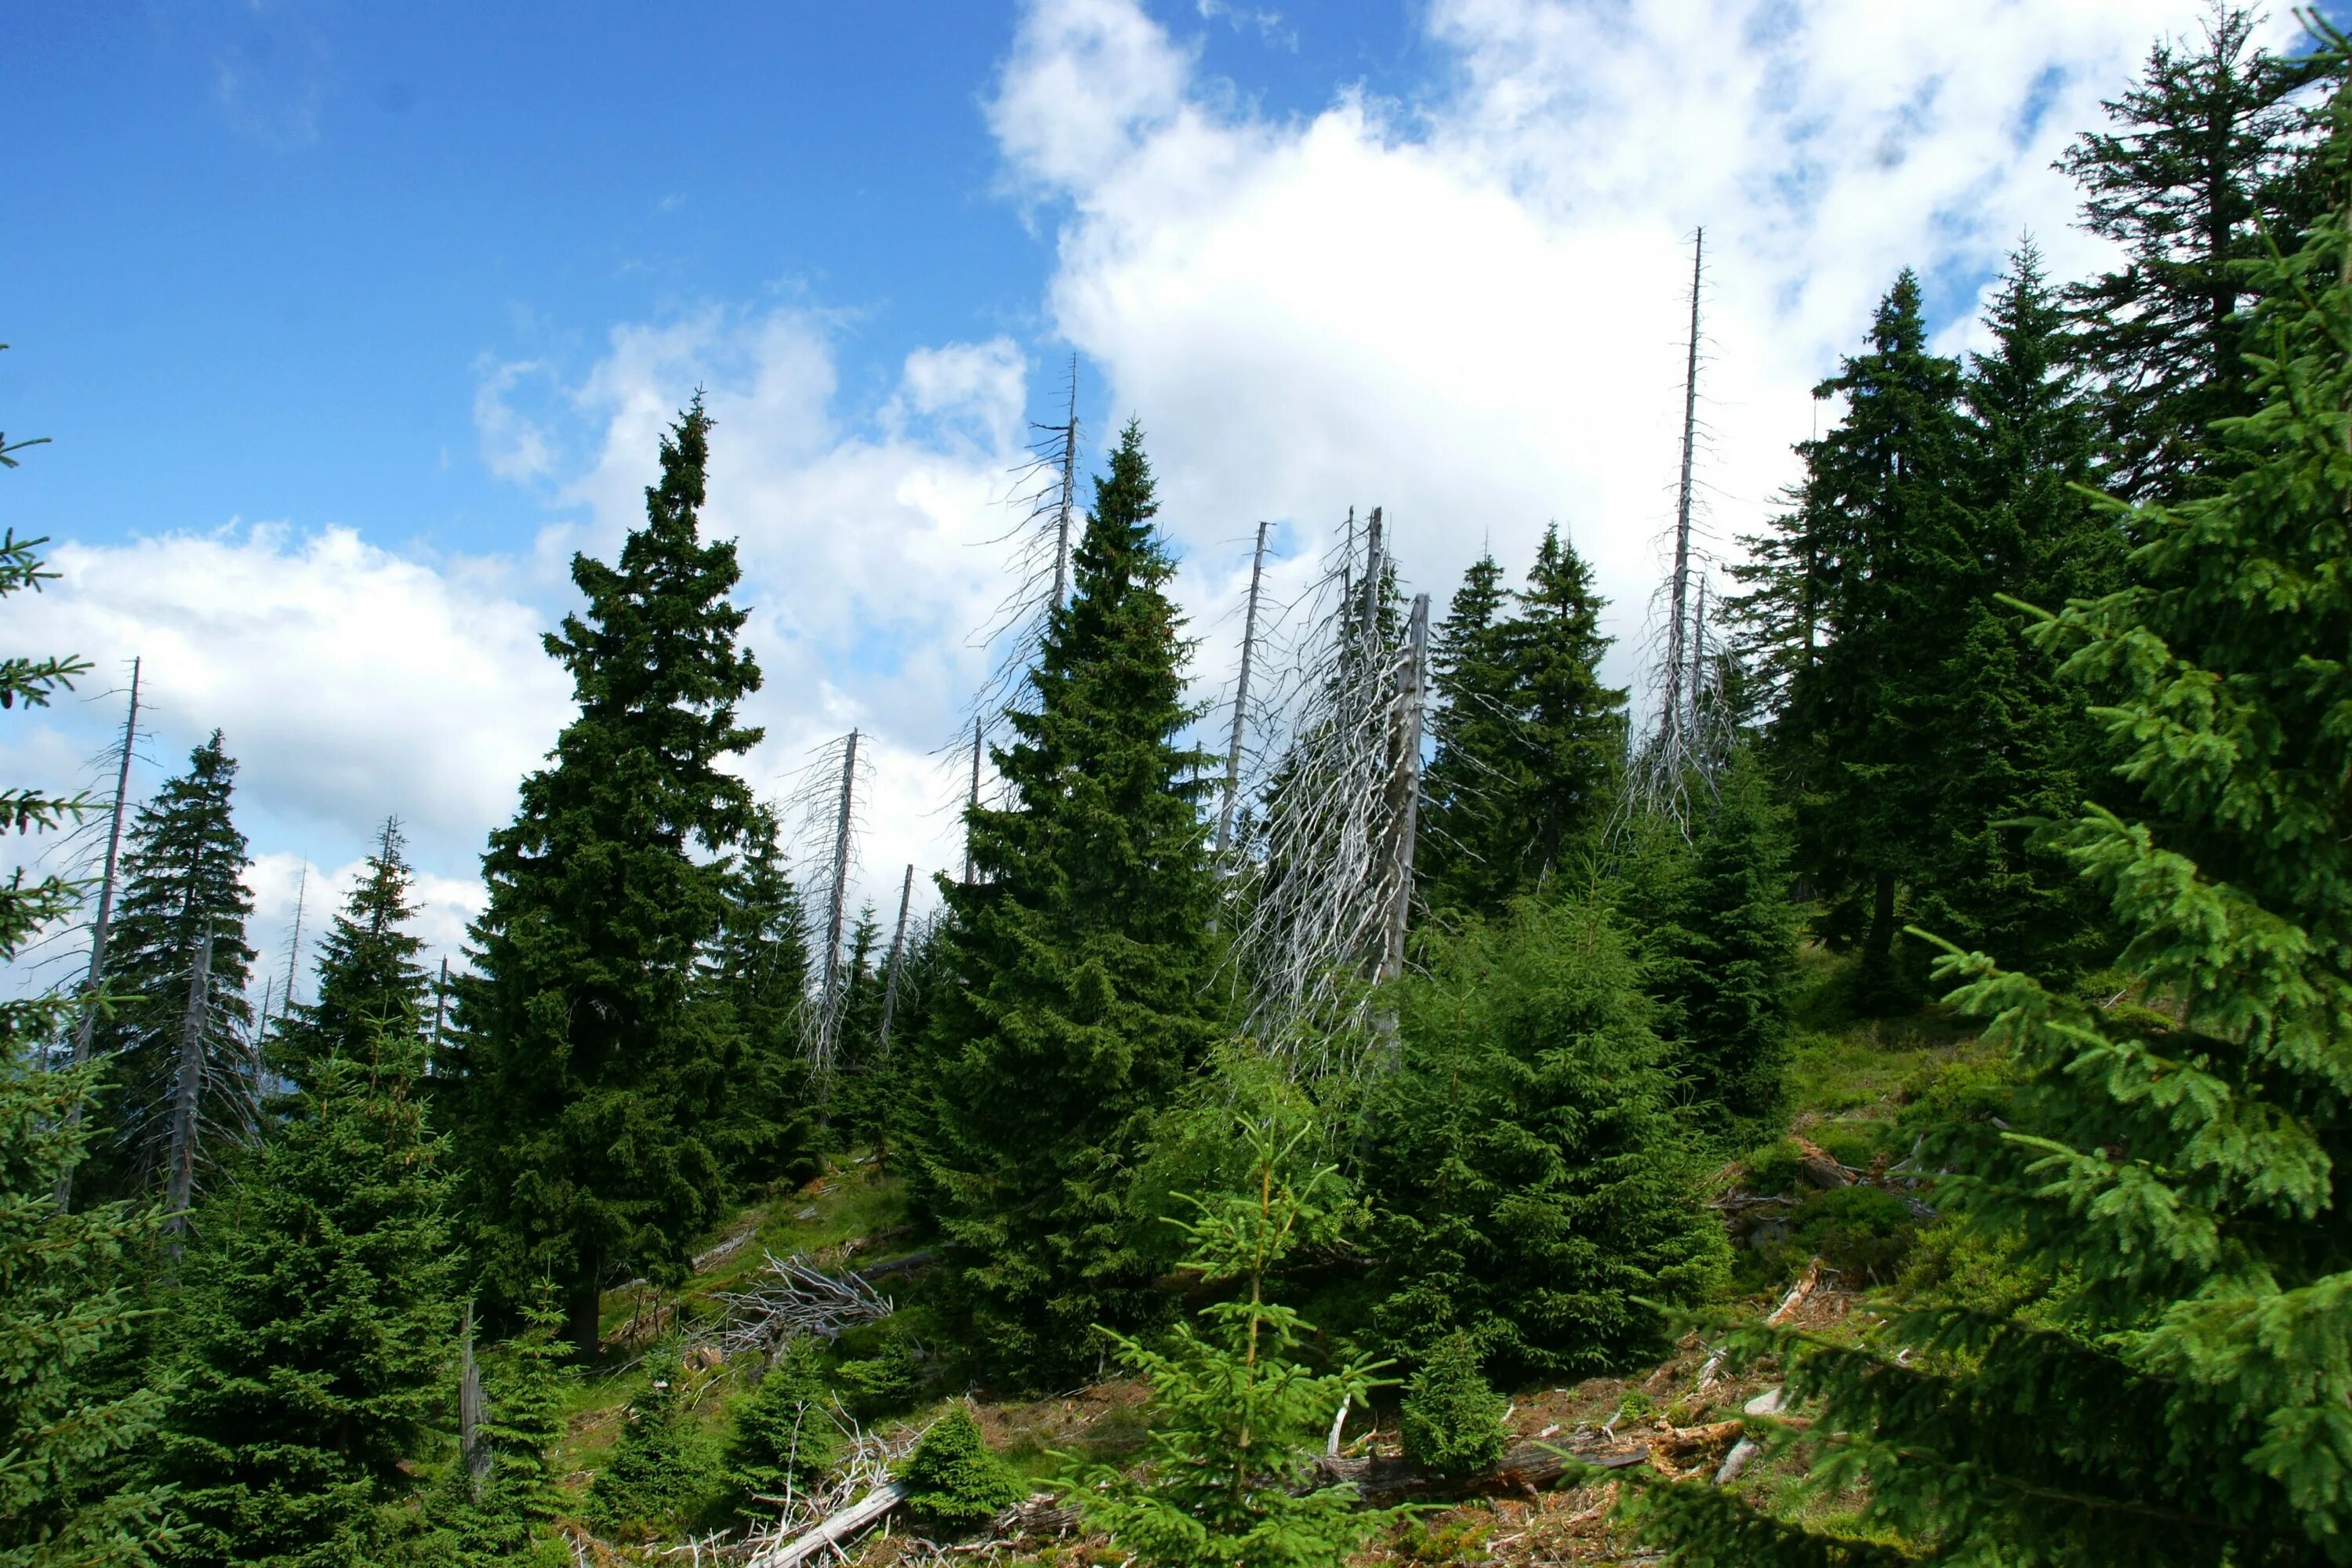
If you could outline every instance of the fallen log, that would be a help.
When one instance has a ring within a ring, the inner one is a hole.
[[[812,1555],[841,1542],[876,1522],[904,1500],[908,1489],[904,1483],[893,1481],[877,1488],[849,1507],[835,1513],[793,1540],[764,1548],[751,1558],[746,1568],[792,1568]]]

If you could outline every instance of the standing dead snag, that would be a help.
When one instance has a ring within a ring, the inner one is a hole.
[[[1232,868],[1228,859],[1240,784],[1242,754],[1248,710],[1249,685],[1256,640],[1261,589],[1269,524],[1263,521],[1258,523],[1237,678],[1225,773],[1225,782],[1213,847],[1219,877],[1229,876]]]
[[[1717,772],[1727,752],[1717,707],[1708,696],[1709,668],[1706,654],[1706,569],[1694,552],[1696,457],[1701,433],[1697,414],[1697,386],[1702,326],[1704,228],[1696,234],[1691,279],[1680,468],[1670,571],[1663,586],[1664,622],[1653,685],[1659,703],[1649,732],[1639,741],[1614,826],[1622,828],[1640,814],[1668,816],[1685,834],[1689,831],[1692,787],[1696,784],[1712,798]]]
[[[1419,803],[1421,709],[1425,690],[1425,602],[1415,608],[1422,633],[1397,625],[1392,560],[1385,547],[1381,512],[1367,519],[1363,580],[1355,578],[1351,539],[1307,595],[1307,629],[1276,683],[1273,707],[1287,710],[1273,773],[1265,785],[1265,813],[1257,858],[1227,886],[1238,915],[1234,961],[1252,995],[1245,1028],[1307,1076],[1355,1073],[1378,1026],[1373,993],[1393,953],[1401,969],[1402,946],[1396,922],[1410,919],[1412,848]]]
[[[877,1050],[887,1057],[899,988],[901,963],[904,955],[914,867],[910,862],[906,868],[894,934],[888,952],[883,1005],[878,1031]]]
[[[210,984],[214,934],[208,925],[199,937],[192,966],[189,992],[184,1013],[170,1134],[166,1227],[171,1238],[169,1247],[174,1262],[179,1258],[194,1184],[194,1171],[200,1137],[200,1110],[205,1071],[205,1035],[210,1014]]]
[[[784,805],[795,822],[793,839],[801,847],[809,883],[826,889],[822,902],[803,906],[805,940],[814,959],[818,986],[804,1005],[803,1033],[807,1053],[818,1074],[819,1095],[836,1058],[840,1026],[848,989],[843,972],[843,939],[849,884],[856,865],[861,771],[871,768],[860,731],[854,729],[845,736],[819,747],[788,789]]]
[[[118,763],[118,773],[100,878],[99,901],[91,930],[91,945],[79,1017],[77,1021],[71,1057],[72,1065],[79,1068],[89,1062],[104,973],[107,942],[116,892],[120,849],[127,802],[128,776],[136,743],[142,660],[134,657],[126,718]],[[59,1210],[70,1209],[75,1165],[69,1161],[59,1169],[53,1197]],[[83,1107],[78,1100],[68,1112],[67,1128],[79,1126]]]

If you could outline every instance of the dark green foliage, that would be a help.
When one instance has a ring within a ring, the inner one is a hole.
[[[1742,747],[1720,780],[1717,802],[1701,826],[1685,870],[1672,879],[1663,919],[1647,938],[1649,988],[1662,1005],[1662,1031],[1672,1039],[1681,1099],[1698,1126],[1722,1140],[1751,1138],[1775,1121],[1782,1108],[1790,1037],[1790,987],[1799,931],[1799,915],[1790,895],[1785,819],[1757,757]]]
[[[1503,1422],[1507,1402],[1489,1385],[1482,1373],[1478,1352],[1467,1334],[1459,1331],[1436,1341],[1407,1386],[1400,1415],[1400,1432],[1406,1456],[1427,1473],[1449,1477],[1471,1476],[1498,1464],[1507,1447],[1507,1431]]]
[[[2352,1561],[2351,1239],[2340,1185],[2352,1147],[2352,815],[2344,783],[2352,773],[2352,294],[2342,222],[2327,217],[2298,254],[2252,277],[2261,412],[2220,429],[2234,457],[2218,494],[2131,517],[2137,586],[2070,607],[2038,632],[2087,691],[2140,821],[2091,806],[2058,839],[2130,940],[2124,952],[2144,1005],[2105,1006],[1967,954],[1948,959],[1957,1004],[2012,1055],[2018,1079],[2000,1126],[1963,1121],[1930,1156],[1960,1171],[1937,1189],[1947,1225],[1974,1228],[2003,1273],[2056,1282],[2058,1293],[1972,1288],[1960,1301],[1929,1296],[1864,1342],[1838,1346],[1751,1331],[1744,1346],[1790,1355],[1788,1388],[1815,1419],[1805,1497],[1868,1482],[1853,1528],[1946,1561],[2039,1566],[2280,1564]],[[1774,1563],[1824,1562],[1835,1550],[1792,1523],[1728,1518],[1696,1488],[1656,1488],[1647,1500],[1659,1536],[1688,1562]],[[2344,169],[2352,130],[2339,130],[2331,157]]]
[[[969,1407],[959,1401],[924,1434],[898,1479],[908,1487],[908,1504],[922,1522],[950,1534],[960,1533],[981,1525],[1026,1497],[1026,1489],[1010,1466],[989,1447]]]
[[[241,879],[247,862],[246,839],[232,819],[232,796],[236,769],[217,731],[193,751],[187,773],[166,782],[129,826],[122,866],[123,885],[110,933],[104,989],[112,1001],[92,1031],[92,1050],[109,1060],[97,1118],[104,1130],[76,1180],[77,1195],[90,1199],[162,1190],[167,1181],[183,1031],[199,944],[205,931],[212,932],[208,1018],[201,1037],[204,1065],[200,1163],[209,1169],[220,1132],[248,1124],[251,1073],[242,1036],[252,1016],[243,994],[255,954],[243,937],[253,898]]]
[[[269,1046],[273,1065],[299,1084],[312,1081],[320,1061],[366,1048],[377,1030],[414,1032],[427,1011],[428,975],[415,959],[424,943],[406,928],[416,910],[410,900],[412,873],[403,855],[404,842],[397,821],[388,818],[345,907],[335,916],[320,951],[315,1001],[291,1007]]]
[[[1900,1196],[1877,1187],[1859,1184],[1825,1191],[1806,1200],[1792,1215],[1790,1236],[1798,1255],[1821,1257],[1828,1266],[1849,1277],[1878,1284],[1894,1281],[1918,1231],[1918,1218]]]
[[[674,1377],[656,1376],[625,1408],[615,1450],[593,1482],[586,1511],[598,1529],[626,1540],[641,1541],[677,1532],[693,1524],[709,1503],[719,1476],[712,1442],[695,1419]],[[677,1366],[675,1355],[663,1354],[651,1358],[656,1365]]]
[[[830,1411],[818,1342],[805,1334],[790,1341],[748,1399],[739,1403],[725,1457],[727,1480],[740,1495],[740,1506],[748,1513],[772,1515],[773,1506],[758,1500],[809,1493],[835,1461],[842,1436]]]
[[[2047,659],[2026,646],[2022,618],[1992,601],[1999,593],[2054,604],[2106,593],[2122,582],[2122,532],[2077,489],[2091,477],[2092,418],[2073,358],[2076,348],[2031,245],[2021,247],[1986,316],[1995,347],[1972,358],[1965,381],[1965,479],[1972,550],[1949,644],[1935,679],[1947,702],[1938,741],[1940,774],[1913,904],[1917,922],[1938,934],[2021,964],[2063,967],[2085,960],[2095,920],[2079,881],[2055,853],[2033,844],[2032,822],[2073,814],[2094,770],[2092,732]]]
[[[1200,810],[1205,757],[1181,742],[1193,712],[1185,703],[1179,616],[1163,590],[1173,568],[1150,521],[1157,509],[1139,431],[1130,425],[1113,455],[1075,556],[1075,596],[1052,616],[1029,685],[1034,706],[1007,712],[1015,741],[994,754],[1011,800],[966,814],[978,881],[940,884],[950,910],[940,936],[943,970],[929,1024],[921,1194],[946,1237],[974,1321],[973,1344],[1013,1377],[1056,1386],[1092,1364],[1089,1324],[1135,1325],[1155,1310],[1123,1203],[1129,1167],[1155,1112],[1203,1057],[1213,1032],[1205,1016],[1213,889]]]
[[[1593,589],[1591,568],[1553,525],[1547,531],[1515,610],[1497,634],[1510,678],[1517,727],[1514,736],[1519,786],[1506,805],[1523,836],[1516,887],[1534,888],[1564,865],[1569,852],[1601,826],[1610,808],[1624,744],[1626,692],[1602,685],[1598,666],[1613,640],[1600,634],[1600,613],[1608,604]]]
[[[1739,605],[1768,667],[1783,681],[1774,742],[1795,789],[1800,867],[1831,902],[1827,930],[1835,939],[1861,941],[1869,990],[1890,991],[1899,885],[1923,863],[1942,779],[1937,741],[1948,721],[1948,697],[1937,685],[1968,577],[1969,552],[1963,496],[1959,365],[1928,352],[1917,279],[1906,270],[1877,308],[1866,353],[1847,357],[1814,395],[1843,397],[1847,412],[1834,430],[1799,447],[1808,470],[1793,512],[1775,521],[1775,532],[1752,542],[1756,560],[1734,571],[1750,589]]]
[[[33,1052],[66,1026],[72,1011],[65,997],[45,990],[0,999],[0,1561],[14,1568],[141,1568],[163,1541],[161,1498],[130,1474],[130,1461],[152,1430],[161,1402],[152,1388],[110,1394],[96,1373],[124,1347],[133,1329],[123,1274],[125,1258],[152,1238],[153,1223],[114,1203],[61,1214],[53,1197],[61,1173],[75,1164],[88,1139],[93,1071],[38,1072]],[[30,881],[21,871],[0,886],[0,959],[16,962],[29,939],[73,909],[78,888],[53,876]],[[0,709],[37,709],[89,667],[80,659],[19,658],[0,662]],[[84,815],[89,803],[14,787],[0,794],[0,825],[22,834],[51,831]],[[0,539],[0,599],[38,586],[43,574],[34,547],[11,534]],[[0,438],[0,466],[13,467],[8,446]]]
[[[1517,778],[1517,721],[1502,628],[1510,594],[1501,586],[1501,569],[1489,552],[1472,565],[1433,637],[1431,666],[1437,704],[1429,725],[1435,748],[1425,776],[1416,868],[1432,908],[1490,909],[1499,906],[1516,889],[1518,858],[1512,848],[1526,825],[1513,819],[1510,809]]]
[[[558,1516],[562,1500],[554,1449],[566,1430],[565,1405],[577,1376],[551,1289],[544,1288],[521,1310],[525,1330],[480,1358],[486,1410],[475,1438],[487,1463],[478,1479],[462,1461],[450,1465],[425,1510],[430,1530],[410,1548],[410,1556],[423,1564],[456,1563],[469,1567],[524,1561],[548,1542],[543,1526]],[[556,1561],[570,1561],[560,1550]]]
[[[1581,1376],[1625,1364],[1663,1346],[1665,1322],[1645,1301],[1696,1301],[1722,1279],[1727,1256],[1720,1226],[1697,1200],[1697,1151],[1671,1111],[1662,1056],[1634,967],[1605,914],[1591,906],[1521,903],[1506,918],[1430,953],[1427,977],[1402,987],[1402,1060],[1378,1090],[1372,1106],[1375,1232],[1388,1298],[1376,1316],[1384,1336],[1415,1356],[1459,1329],[1468,1332],[1486,1363],[1506,1376]]]
[[[787,872],[779,816],[772,805],[754,806],[751,826],[726,883],[719,933],[709,963],[709,983],[722,996],[742,1035],[744,1057],[740,1080],[728,1092],[714,1140],[737,1184],[803,1181],[815,1173],[810,1074],[802,1026],[810,982],[801,899]]]
[[[410,1489],[404,1466],[445,1406],[457,1315],[441,1142],[425,1123],[422,1041],[413,1030],[374,1029],[362,1047],[312,1063],[313,1075],[269,1140],[200,1211],[173,1336],[184,1346],[160,1450],[162,1473],[177,1484],[185,1523],[173,1561],[200,1564],[255,1561],[325,1565],[347,1561],[352,1534],[367,1531],[373,1510]]]
[[[923,1387],[923,1366],[916,1352],[915,1344],[898,1321],[887,1320],[874,1330],[843,1335],[844,1350],[871,1348],[872,1354],[853,1354],[836,1363],[834,1375],[847,1392],[849,1406],[862,1420],[902,1413],[917,1403]]]
[[[2084,361],[2101,380],[2100,412],[2114,460],[2113,487],[2127,498],[2175,501],[2198,489],[2198,479],[2221,456],[2211,422],[2252,413],[2257,405],[2243,353],[2252,346],[2240,313],[2249,298],[2248,267],[2273,242],[2291,248],[2314,211],[2310,182],[2298,178],[2300,116],[2290,97],[2312,74],[2305,62],[2280,59],[2253,44],[2259,14],[2218,3],[2194,44],[2157,41],[2137,80],[2106,105],[2110,129],[2079,136],[2062,164],[2084,190],[2084,226],[2123,250],[2124,265],[2073,289]]]
[[[1607,602],[1593,591],[1591,569],[1555,526],[1548,531],[1523,590],[1507,593],[1491,554],[1473,564],[1435,636],[1431,665],[1440,705],[1432,722],[1435,750],[1427,778],[1418,873],[1432,908],[1488,912],[1499,910],[1514,894],[1538,889],[1597,830],[1608,813],[1624,741],[1624,691],[1602,685],[1598,666],[1612,640],[1600,634],[1599,617]]]
[[[483,1277],[491,1286],[553,1275],[564,1289],[575,1342],[593,1350],[600,1288],[615,1269],[676,1281],[729,1186],[730,1154],[748,1142],[730,1107],[750,1051],[725,991],[705,982],[702,963],[729,919],[732,857],[756,827],[749,786],[725,764],[760,737],[737,722],[737,704],[758,687],[758,668],[734,641],[745,616],[726,596],[740,576],[732,543],[703,542],[698,531],[709,423],[698,403],[663,440],[661,482],[646,490],[647,521],[625,541],[616,567],[576,555],[572,574],[587,605],[544,641],[572,677],[579,712],[559,737],[551,765],[525,778],[516,820],[494,834],[483,863],[489,903],[472,931],[478,971],[458,987],[457,1142]]]
[[[1379,1368],[1353,1360],[1318,1375],[1301,1362],[1314,1330],[1295,1310],[1265,1300],[1269,1272],[1301,1247],[1328,1244],[1337,1233],[1337,1215],[1323,1201],[1333,1173],[1328,1165],[1301,1170],[1294,1162],[1307,1131],[1283,1135],[1273,1120],[1244,1115],[1234,1118],[1251,1167],[1239,1187],[1194,1202],[1200,1217],[1181,1226],[1192,1244],[1185,1266],[1205,1285],[1239,1292],[1202,1310],[1198,1326],[1181,1324],[1162,1349],[1113,1334],[1123,1362],[1152,1384],[1151,1430],[1141,1473],[1104,1467],[1063,1482],[1086,1521],[1150,1568],[1338,1568],[1400,1511],[1360,1509],[1352,1486],[1303,1487],[1308,1466],[1333,1415],[1345,1400],[1362,1402]]]

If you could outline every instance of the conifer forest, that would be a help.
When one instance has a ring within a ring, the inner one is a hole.
[[[614,552],[572,556],[575,609],[543,637],[571,716],[480,852],[484,900],[457,962],[429,964],[403,821],[383,821],[359,881],[300,938],[299,987],[254,942],[236,732],[214,731],[142,799],[129,796],[140,677],[118,697],[119,769],[76,795],[9,784],[0,811],[26,844],[79,830],[89,870],[21,871],[0,893],[0,947],[72,938],[79,968],[0,1003],[0,1566],[27,1568],[666,1563],[935,1568],[1496,1568],[1590,1563],[1717,1568],[2242,1568],[2352,1559],[2352,39],[2269,54],[2234,11],[2156,48],[2063,163],[2116,268],[2069,278],[2021,241],[1967,353],[1936,352],[1918,276],[1897,274],[1817,392],[1822,418],[1768,521],[1719,552],[1693,542],[1693,434],[1714,240],[1691,235],[1679,519],[1652,646],[1615,649],[1572,505],[1526,559],[1485,554],[1458,583],[1415,579],[1410,530],[1358,497],[1303,598],[1251,590],[1237,668],[1205,668],[1178,602],[1145,406],[1106,440],[1068,416],[1038,427],[998,669],[956,743],[961,864],[886,868],[890,903],[849,907],[876,762],[851,729],[777,797],[739,764],[761,736],[736,547],[702,521],[725,426],[697,398],[668,420],[641,520]],[[113,675],[61,647],[0,662],[1,723]],[[7,469],[76,461],[32,407],[8,416]],[[7,533],[0,595],[32,603],[56,546]]]

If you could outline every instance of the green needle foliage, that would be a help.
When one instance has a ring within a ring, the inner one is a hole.
[[[1328,1166],[1296,1172],[1292,1162],[1307,1129],[1283,1137],[1271,1120],[1237,1116],[1236,1132],[1250,1154],[1250,1178],[1241,1189],[1194,1201],[1200,1218],[1177,1224],[1192,1243],[1184,1266],[1204,1283],[1246,1290],[1201,1311],[1199,1327],[1181,1324],[1162,1349],[1110,1332],[1124,1363],[1152,1384],[1153,1426],[1141,1476],[1105,1467],[1065,1481],[1070,1500],[1091,1525],[1150,1568],[1337,1568],[1402,1511],[1360,1509],[1351,1485],[1300,1489],[1325,1432],[1343,1401],[1361,1401],[1376,1384],[1374,1365],[1353,1360],[1318,1374],[1297,1359],[1313,1329],[1295,1310],[1265,1300],[1268,1275],[1292,1251],[1332,1240],[1337,1218],[1321,1198],[1336,1173]]]
[[[444,1411],[457,1317],[443,1142],[425,1124],[422,1040],[414,1031],[377,1027],[360,1054],[322,1058],[268,1142],[236,1170],[233,1184],[201,1206],[175,1321],[184,1348],[161,1447],[162,1473],[176,1483],[186,1522],[172,1560],[194,1564],[258,1562],[327,1565],[350,1562],[377,1508],[411,1489],[407,1462]]]
[[[86,1205],[82,1213],[61,1214],[54,1199],[60,1174],[76,1163],[89,1138],[94,1070],[41,1072],[34,1053],[69,1024],[76,1011],[62,995],[47,990],[0,1001],[0,1563],[8,1568],[144,1568],[165,1541],[161,1496],[133,1479],[129,1461],[148,1439],[162,1401],[152,1389],[110,1394],[100,1370],[127,1345],[134,1328],[123,1265],[153,1240],[153,1223],[119,1204]],[[29,940],[74,908],[78,888],[54,876],[29,881],[21,871],[0,886],[0,960],[16,961]],[[0,661],[0,710],[37,709],[89,667],[80,659],[16,658]],[[83,816],[89,803],[13,787],[0,793],[0,826],[24,833],[49,832]],[[42,576],[34,542],[10,534],[0,538],[0,599],[38,586]]]
[[[2032,1313],[1924,1302],[1872,1342],[1843,1347],[1751,1331],[1744,1345],[1791,1356],[1789,1387],[1815,1417],[1808,1495],[1866,1482],[1855,1531],[1894,1544],[1869,1556],[2016,1568],[2352,1563],[2352,1231],[2341,1184],[2352,1152],[2352,253],[2342,217],[2328,216],[2297,254],[2253,271],[2256,414],[2220,426],[2234,473],[2212,497],[2131,514],[2136,585],[2044,619],[2036,637],[2095,697],[2118,780],[2142,802],[2139,820],[2092,805],[2055,840],[2125,932],[2140,1005],[2096,1007],[1971,952],[1945,959],[1958,1004],[2013,1053],[2021,1080],[2001,1131],[1986,1122],[1939,1152],[1961,1170],[1938,1200],[2044,1278],[2072,1282]],[[1643,1503],[1655,1534],[1690,1564],[1818,1563],[1864,1555],[1699,1488],[1656,1487]],[[2335,171],[2352,156],[2352,113],[2339,98]]]
[[[924,1434],[898,1479],[908,1486],[908,1505],[922,1521],[952,1535],[976,1528],[1025,1498],[1027,1490],[1011,1467],[990,1448],[969,1406],[959,1402]]]
[[[562,1286],[576,1345],[593,1353],[600,1289],[615,1269],[669,1283],[683,1279],[695,1236],[713,1219],[730,1185],[729,1150],[745,1142],[729,1107],[747,1057],[742,1024],[701,968],[727,918],[734,855],[755,826],[750,787],[729,764],[761,736],[737,722],[737,705],[759,687],[758,668],[735,641],[745,616],[727,597],[740,577],[733,543],[703,542],[698,530],[710,422],[696,403],[662,441],[660,482],[646,490],[647,521],[625,541],[616,566],[577,555],[572,574],[587,605],[544,641],[572,679],[579,712],[560,736],[550,765],[525,778],[516,820],[493,835],[484,863],[488,906],[472,930],[478,973],[460,984],[456,1130],[479,1261],[489,1287],[553,1275]]]
[[[1503,1420],[1508,1405],[1484,1379],[1476,1349],[1467,1334],[1459,1331],[1437,1342],[1407,1385],[1400,1416],[1400,1432],[1406,1456],[1425,1471],[1444,1477],[1466,1477],[1491,1468],[1502,1459],[1508,1437]]]
[[[710,1440],[681,1397],[682,1390],[676,1379],[656,1376],[625,1411],[619,1442],[604,1468],[596,1475],[586,1511],[598,1529],[635,1542],[689,1527],[709,1501],[719,1473]],[[655,1358],[656,1364],[677,1365],[675,1355],[666,1352]]]
[[[1035,706],[1006,713],[1016,741],[995,754],[1011,802],[967,813],[976,882],[940,884],[950,914],[940,939],[947,974],[930,1016],[921,1178],[974,1314],[974,1345],[1013,1378],[1058,1387],[1094,1367],[1089,1325],[1136,1326],[1158,1310],[1125,1201],[1130,1168],[1150,1123],[1207,1053],[1212,890],[1202,812],[1205,756],[1182,742],[1195,712],[1184,700],[1181,620],[1164,588],[1174,569],[1151,521],[1158,507],[1139,428],[1130,424],[1113,454],[1075,556],[1075,597],[1053,613],[1030,686]]]
[[[430,979],[417,959],[424,942],[407,928],[417,910],[412,900],[413,873],[404,856],[404,842],[396,819],[387,819],[344,908],[336,914],[320,946],[314,1002],[291,1006],[269,1049],[276,1067],[298,1083],[308,1082],[321,1062],[338,1055],[362,1055],[378,1029],[415,1032],[426,1012]]]
[[[200,1163],[209,1170],[223,1131],[241,1130],[251,1119],[245,1095],[250,1077],[243,1035],[253,1016],[244,997],[255,952],[245,942],[245,923],[254,901],[242,879],[247,865],[247,841],[232,816],[236,766],[217,731],[193,750],[186,773],[166,781],[128,826],[122,868],[123,885],[108,942],[105,988],[112,1001],[92,1030],[92,1050],[109,1062],[97,1117],[105,1131],[76,1181],[76,1196],[143,1195],[166,1185],[182,1037],[200,942],[210,932],[208,1017],[200,1037],[205,1064]]]
[[[1375,1319],[1387,1342],[1417,1359],[1460,1329],[1503,1377],[1572,1377],[1610,1371],[1663,1348],[1666,1321],[1648,1301],[1697,1302],[1723,1280],[1728,1257],[1720,1225],[1698,1200],[1698,1152],[1670,1108],[1664,1059],[1635,966],[1601,910],[1522,900],[1508,918],[1431,947],[1427,977],[1402,987],[1402,1061],[1373,1094],[1370,1168],[1383,1174],[1373,1198],[1376,1247],[1388,1295]]]
[[[811,1491],[835,1462],[841,1446],[841,1431],[830,1412],[818,1342],[805,1334],[793,1339],[748,1399],[739,1406],[725,1458],[727,1479],[742,1495],[739,1505],[748,1515],[772,1516],[773,1504],[760,1500]]]

